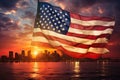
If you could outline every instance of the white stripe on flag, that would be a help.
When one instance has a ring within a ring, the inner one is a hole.
[[[88,50],[88,52],[92,52],[97,54],[101,54],[108,53],[110,51],[106,48],[96,48],[90,47]]]
[[[73,28],[69,28],[69,32],[70,32],[78,34],[90,35],[97,36],[103,34],[112,34],[113,29],[109,28],[104,30],[99,31],[101,30],[82,30]]]
[[[105,48],[94,48],[90,47],[89,49],[81,48],[76,47],[68,45],[65,44],[57,41],[49,40],[48,40],[43,37],[35,37],[34,36],[33,41],[36,41],[42,43],[46,43],[50,44],[55,47],[57,47],[62,46],[65,50],[78,53],[85,54],[88,52],[94,52],[92,53],[102,54],[107,52],[109,51]]]
[[[57,37],[68,41],[67,41],[76,42],[76,43],[81,43],[82,44],[90,45],[93,44],[95,42],[95,43],[107,43],[108,41],[106,38],[99,38],[95,40],[90,40],[90,39],[77,38],[77,37],[73,37],[73,36],[66,36],[67,35],[60,34],[49,30],[43,30],[41,31],[40,28],[36,28],[34,29],[34,34],[35,32],[42,32],[43,34],[51,36],[51,37],[54,36],[54,37]],[[36,37],[33,37],[36,38]],[[38,38],[38,39],[40,39]],[[39,36],[38,36],[39,37]],[[37,40],[37,39],[36,39]],[[39,41],[39,40],[38,40]],[[100,42],[99,42],[100,41]]]
[[[95,25],[108,26],[109,27],[110,26],[114,26],[115,22],[116,21],[108,21],[96,20],[85,21],[76,19],[75,18],[71,18],[71,23],[73,23],[85,26],[95,26]]]

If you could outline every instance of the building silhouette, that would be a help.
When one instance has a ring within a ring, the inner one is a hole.
[[[25,61],[25,51],[23,49],[21,52],[21,60],[24,61]]]
[[[48,50],[44,50],[44,52],[40,52],[35,58],[32,58],[32,55],[31,50],[27,51],[26,55],[25,52],[25,50],[22,50],[21,53],[16,53],[18,52],[13,53],[13,51],[9,51],[9,53],[8,57],[4,55],[1,56],[0,61],[1,62],[28,62],[39,61],[43,62],[42,61],[48,62],[47,61],[51,62],[62,61],[94,61],[92,59],[84,58],[80,58],[82,59],[76,58],[78,59],[69,56],[63,53],[61,55],[56,51],[51,52]],[[103,60],[103,58],[99,59],[102,60]]]
[[[15,61],[18,62],[19,62],[21,57],[20,54],[19,55],[16,51],[15,56]]]
[[[21,56],[24,57],[25,57],[25,51],[23,49],[21,52]]]
[[[7,62],[8,60],[7,56],[3,55],[1,57],[1,61],[3,62]]]
[[[13,51],[9,51],[9,61],[13,61],[14,57],[13,56]]]
[[[31,51],[30,49],[27,53],[28,62],[29,61],[33,60],[32,59]]]

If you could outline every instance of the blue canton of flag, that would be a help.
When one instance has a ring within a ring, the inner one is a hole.
[[[70,23],[70,16],[69,12],[65,11],[58,7],[55,7],[49,4],[44,2],[40,2],[38,6],[39,8],[38,7],[37,20],[35,26],[36,27],[38,27],[44,30],[45,28],[45,30],[49,30],[54,31],[61,34],[66,34],[68,31]]]

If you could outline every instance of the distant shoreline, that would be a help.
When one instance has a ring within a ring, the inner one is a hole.
[[[35,61],[0,61],[0,63],[20,63],[24,62],[22,63],[27,62],[120,62],[120,59],[114,59],[110,60],[67,60],[55,61],[39,61],[33,60]]]

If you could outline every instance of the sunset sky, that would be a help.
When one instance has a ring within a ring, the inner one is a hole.
[[[7,55],[9,54],[7,53],[11,50],[15,52],[19,52],[23,49],[25,50],[29,50],[31,47],[31,42],[33,30],[35,18],[37,10],[37,0],[0,0],[0,56],[4,54]],[[116,22],[113,33],[111,36],[110,41],[108,44],[108,47],[111,52],[105,56],[109,56],[115,58],[120,58],[120,4],[119,6],[120,1],[118,0],[39,0],[41,1],[45,1],[50,3],[56,6],[60,6],[61,8],[70,12],[72,12],[85,16],[98,16],[115,18],[115,22]]]

